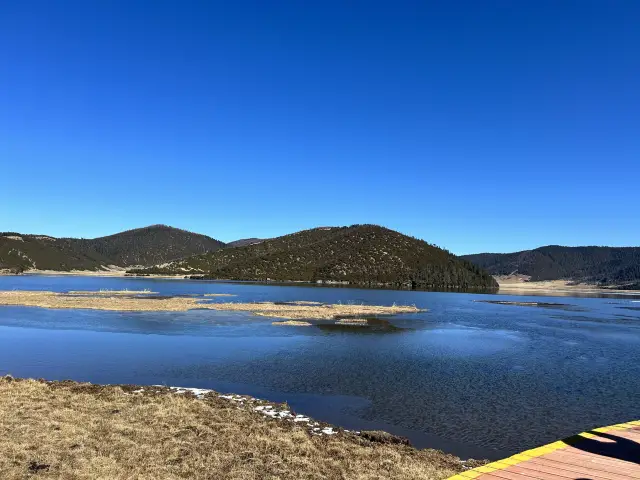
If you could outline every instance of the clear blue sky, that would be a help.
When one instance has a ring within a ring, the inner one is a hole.
[[[433,242],[457,253],[518,250],[548,244],[640,245],[640,2],[619,0],[451,1],[157,1],[22,1],[0,2],[0,230],[92,237],[161,222],[210,235],[225,241],[251,236],[268,237],[316,226],[375,222]]]

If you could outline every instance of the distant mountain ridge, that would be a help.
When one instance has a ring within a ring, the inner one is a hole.
[[[492,289],[497,287],[495,280],[480,268],[446,251],[428,243],[376,225],[355,225],[348,227],[320,227],[266,240],[248,245],[223,249],[182,259],[165,265],[141,270],[133,270],[132,273],[181,273],[200,274],[212,279],[294,281],[344,283],[353,285],[428,288]]]
[[[152,265],[164,263],[195,254],[214,250],[225,247],[224,243],[207,236],[163,225],[152,226],[125,231],[112,235],[92,239],[56,238],[44,235],[21,234],[16,232],[0,232],[0,269],[7,269],[19,272],[30,269],[63,271],[78,270],[102,270],[110,266],[126,267],[140,265]]]
[[[621,285],[632,284],[640,282],[640,247],[600,247],[596,246],[570,247],[551,245],[535,249],[505,254],[493,253],[485,253],[462,256],[467,260],[486,270],[493,275],[509,275],[515,273],[530,276],[532,281],[553,280],[562,279],[606,285]]]
[[[256,238],[248,238],[244,239],[241,239],[226,243],[226,247],[239,247],[260,243],[260,242],[264,241],[264,239]]]

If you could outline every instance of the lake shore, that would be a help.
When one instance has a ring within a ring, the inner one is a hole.
[[[135,277],[136,275],[127,274],[127,269],[119,267],[115,267],[105,270],[72,270],[68,271],[56,270],[40,270],[36,269],[26,270],[18,275],[48,276],[64,276],[97,277]],[[180,279],[185,279],[185,275],[190,274],[187,272],[183,274],[167,275],[149,275],[149,277],[157,278]],[[5,276],[15,275],[17,274],[13,271],[6,269],[0,271],[0,275]]]
[[[609,295],[640,295],[640,290],[625,290],[614,287],[601,287],[589,284],[576,284],[568,280],[532,281],[528,281],[526,277],[516,275],[512,276],[494,276],[500,287],[496,293],[508,295],[535,295],[558,296],[596,296],[604,294]],[[147,274],[143,275],[127,274],[125,268],[113,269],[101,271],[81,270],[64,271],[46,270],[33,270],[25,271],[20,275],[48,276],[110,277],[147,278],[183,280],[192,280],[189,272],[174,275],[162,274]],[[281,282],[287,284],[302,284],[317,285],[307,282],[293,282]],[[12,272],[0,270],[0,275],[16,275]],[[361,286],[353,285],[354,288],[362,288]]]
[[[536,295],[562,296],[583,295],[597,295],[601,294],[614,295],[640,295],[640,290],[624,290],[613,287],[600,287],[595,285],[585,284],[576,284],[570,281],[566,280],[534,281],[525,281],[522,277],[516,276],[496,276],[495,278],[499,284],[498,294],[506,294],[525,295],[529,294]]]
[[[219,394],[210,390],[122,385],[105,386],[67,381],[55,382],[0,377],[0,469],[7,478],[21,478],[40,473],[48,478],[189,478],[198,479],[221,478],[235,479],[266,478],[299,479],[323,478],[378,479],[443,479],[486,462],[465,461],[437,450],[416,450],[400,438],[381,432],[350,432],[295,414],[284,404],[273,404],[245,396]]]

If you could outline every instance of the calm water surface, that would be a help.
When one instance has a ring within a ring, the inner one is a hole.
[[[159,384],[208,388],[288,402],[296,411],[352,429],[379,428],[409,437],[417,447],[436,447],[464,457],[498,458],[597,426],[640,418],[640,305],[627,298],[557,298],[254,285],[138,278],[100,278],[65,276],[0,276],[0,289],[49,290],[149,289],[167,295],[194,293],[233,293],[236,301],[274,301],[309,300],[335,303],[414,304],[430,311],[394,317],[391,321],[397,329],[275,327],[270,320],[248,314],[197,310],[182,313],[112,312],[81,310],[53,310],[25,307],[0,307],[0,374],[109,383]],[[535,301],[565,304],[546,308],[482,303],[477,300]]]

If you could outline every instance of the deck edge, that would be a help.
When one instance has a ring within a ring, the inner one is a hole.
[[[591,431],[602,433],[618,430],[625,430],[631,428],[640,426],[640,420],[636,420],[593,429],[573,435],[564,439],[555,441],[548,444],[544,445],[518,453],[504,459],[498,460],[476,468],[470,469],[450,477],[446,480],[468,480],[473,479],[485,473],[490,473],[497,470],[501,470],[518,464],[570,446],[586,438],[593,438],[597,437]]]

